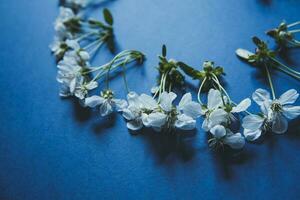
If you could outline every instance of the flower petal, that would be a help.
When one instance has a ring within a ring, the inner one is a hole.
[[[214,126],[211,130],[210,128],[210,131],[214,137],[219,139],[225,136],[226,134],[226,130],[224,126],[220,125],[218,125]]]
[[[139,98],[139,101],[142,103],[143,107],[149,110],[153,110],[158,107],[158,105],[156,101],[150,96],[145,94],[141,94]]]
[[[204,114],[204,113],[200,104],[195,102],[191,102],[182,107],[182,110],[184,114],[191,117],[195,119]]]
[[[286,132],[288,128],[288,122],[286,118],[280,113],[274,113],[272,125],[272,130],[274,133],[281,134]]]
[[[104,98],[99,96],[94,95],[90,97],[87,97],[85,100],[85,105],[89,107],[95,107],[103,103],[104,102]]]
[[[157,113],[152,113],[148,115],[145,114],[144,113],[142,117],[143,123],[146,127],[155,127],[159,128],[163,126],[165,124],[167,116],[166,115],[162,113],[156,112]]]
[[[283,115],[289,119],[294,119],[300,115],[300,106],[283,106]]]
[[[242,112],[247,110],[251,104],[251,100],[248,98],[245,99],[238,104],[237,106],[233,107],[231,112],[236,113]]]
[[[195,128],[196,124],[196,120],[195,120],[192,118],[184,114],[182,114],[178,116],[177,119],[175,123],[175,127],[176,127],[183,130],[191,130]]]
[[[170,112],[171,111],[173,107],[172,103],[175,99],[177,96],[176,94],[172,92],[168,93],[167,92],[163,92],[160,97],[161,98],[160,105],[163,110],[167,112]]]
[[[236,54],[240,57],[246,60],[248,60],[250,56],[255,55],[253,53],[247,50],[239,48],[239,49],[236,50]]]
[[[262,105],[264,101],[270,101],[270,94],[267,90],[261,89],[257,89],[252,95],[253,100],[259,105],[261,106]]]
[[[178,107],[180,110],[183,109],[184,106],[191,102],[192,102],[192,97],[191,93],[188,93],[184,94],[180,101],[178,105]]]
[[[248,129],[244,129],[244,134],[245,138],[249,141],[253,141],[259,138],[260,137],[262,132],[261,129],[253,130]]]
[[[135,120],[127,122],[127,128],[134,131],[141,129],[143,126],[142,121],[140,120]]]
[[[114,104],[115,103],[117,110],[117,111],[121,111],[127,107],[128,105],[127,101],[122,99],[113,99]]]
[[[222,105],[222,99],[221,94],[218,90],[212,89],[210,89],[208,95],[208,99],[207,106],[209,110],[211,110],[217,108]]]
[[[256,115],[247,115],[247,116],[243,118],[242,126],[244,129],[248,129],[253,131],[257,131],[255,130],[260,129],[264,122],[264,118],[260,116]]]
[[[123,110],[123,114],[122,112],[123,117],[127,120],[134,120],[135,119],[135,115],[130,109],[126,108],[124,109]]]
[[[243,147],[245,144],[245,140],[243,136],[242,137],[241,133],[234,133],[236,134],[232,134],[225,137],[224,142],[224,143],[228,145],[232,148],[235,149],[239,149],[243,148]]]
[[[226,122],[227,118],[227,112],[222,109],[217,109],[215,110],[210,114],[209,119],[211,123],[212,126],[225,122]]]
[[[107,101],[102,102],[104,103],[100,105],[100,115],[102,116],[106,116],[112,113],[113,111],[113,109],[109,101],[105,100]]]
[[[279,100],[279,102],[283,105],[287,104],[291,104],[295,103],[295,102],[299,96],[299,94],[295,89],[291,89],[287,91],[280,96],[278,100]]]

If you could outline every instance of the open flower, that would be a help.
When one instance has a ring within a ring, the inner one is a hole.
[[[288,128],[288,119],[294,119],[300,115],[300,106],[292,106],[291,104],[295,103],[299,95],[296,90],[292,89],[288,90],[277,99],[271,100],[269,92],[265,90],[261,89],[257,89],[252,96],[253,100],[261,107],[262,115],[250,115],[244,118],[242,126],[245,127],[244,134],[247,139],[252,141],[253,140],[258,139],[262,132],[267,131],[270,126],[272,132],[276,133],[281,134],[286,132]]]
[[[49,46],[52,52],[58,60],[62,59],[66,52],[70,50],[74,50],[78,51],[80,50],[80,46],[78,42],[75,40],[71,40],[67,39],[66,41],[62,41],[56,37],[55,36],[54,42]]]
[[[83,83],[76,87],[74,94],[75,96],[81,100],[82,100],[87,96],[89,91],[94,89],[98,87],[98,83],[95,81],[91,81],[87,83]]]
[[[62,84],[61,86],[61,90],[60,95],[63,96],[69,96],[74,94],[76,87],[80,86],[83,82],[85,78],[81,75],[82,67],[78,65],[77,61],[74,58],[70,57],[66,57],[66,58],[58,63],[58,66],[57,81]]]
[[[212,127],[218,124],[220,124],[227,121],[227,112],[222,108],[221,107],[223,106],[223,102],[222,97],[220,91],[214,89],[210,89],[208,94],[207,107],[202,110],[202,114],[205,115],[205,118],[203,122],[202,127],[205,131],[209,131]]]
[[[106,116],[112,113],[115,107],[116,108],[118,112],[119,111],[123,110],[127,105],[127,102],[124,100],[112,98],[115,96],[111,90],[102,91],[100,96],[94,95],[85,99],[85,105],[92,108],[99,106],[100,114],[102,116]]]
[[[221,125],[217,125],[212,128],[211,128],[210,132],[212,135],[214,137],[209,140],[209,146],[217,148],[224,145],[225,144],[229,146],[234,149],[242,149],[245,143],[244,137],[239,133],[233,133],[228,129]]]
[[[57,37],[61,39],[70,38],[72,38],[72,33],[74,32],[78,32],[80,25],[77,17],[74,13],[72,9],[64,7],[60,7],[60,13],[56,20],[54,24],[54,28],[57,34]]]

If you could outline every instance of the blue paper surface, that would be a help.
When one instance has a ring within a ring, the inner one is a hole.
[[[201,120],[197,122],[198,130],[194,136],[182,138],[178,141],[149,131],[142,135],[131,135],[126,128],[126,124],[122,117],[118,114],[102,119],[98,113],[83,109],[73,99],[59,99],[55,62],[48,47],[54,36],[53,23],[58,13],[58,2],[54,0],[1,0],[0,5],[0,42],[1,46],[0,57],[0,200],[67,199],[77,200],[88,199],[286,199],[300,199],[300,152],[299,119],[291,122],[289,132],[284,135],[272,135],[255,144],[247,143],[243,151],[237,154],[218,155],[210,150],[207,145],[207,136],[201,129]],[[127,74],[130,88],[138,92],[148,92],[155,83],[157,73],[154,69],[158,62],[157,56],[161,51],[161,46],[164,42],[168,47],[168,56],[200,68],[204,60],[212,60],[226,69],[226,87],[233,99],[239,101],[250,96],[256,88],[268,88],[266,80],[262,77],[257,69],[239,60],[234,53],[235,49],[241,47],[251,50],[255,49],[250,37],[256,35],[273,43],[264,33],[267,29],[275,27],[284,19],[288,22],[300,20],[300,2],[293,0],[222,1],[216,0],[117,0],[110,3],[106,3],[92,11],[92,15],[101,19],[101,11],[104,6],[109,8],[114,15],[116,40],[119,50],[130,49],[140,50],[146,54],[147,60],[143,66],[130,67]],[[278,95],[291,88],[299,89],[300,83],[278,71],[273,76],[275,88]],[[284,62],[300,70],[300,49],[292,49],[282,58]],[[93,63],[99,65],[109,61],[113,57],[106,48],[102,48]],[[125,90],[120,77],[113,80],[112,87],[120,97],[125,97]],[[196,89],[199,82],[188,79]],[[251,111],[258,111],[257,106],[252,106]]]

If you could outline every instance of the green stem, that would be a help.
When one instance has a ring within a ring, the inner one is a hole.
[[[129,93],[129,90],[126,76],[126,64],[124,64],[128,61],[125,61],[123,65],[122,64],[123,71],[122,75],[123,73],[123,78],[125,86],[127,93]]]
[[[300,29],[295,29],[297,30],[293,30],[287,31],[291,33],[296,33],[300,32]]]
[[[273,85],[270,73],[267,65],[265,64],[264,64],[266,71],[269,84],[271,89],[273,100],[277,98],[276,97]]]
[[[202,106],[203,104],[201,100],[201,92],[202,88],[204,85],[207,79],[207,77],[205,77],[201,83],[201,84],[199,88],[197,96],[198,97],[198,101]]]
[[[279,61],[271,57],[269,57],[272,61],[273,59],[273,61],[281,66],[292,73],[297,74],[295,75],[300,75],[300,72],[297,71],[292,69]]]
[[[293,23],[292,23],[286,26],[289,28],[300,24],[300,21],[298,21]]]
[[[289,71],[285,70],[285,69],[278,66],[275,66],[273,67],[281,71],[294,78],[298,80],[300,80],[300,76],[298,76],[294,74]]]

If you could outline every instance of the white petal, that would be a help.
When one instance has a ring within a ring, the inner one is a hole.
[[[220,125],[218,125],[214,126],[211,130],[210,128],[210,131],[214,137],[219,139],[225,136],[226,134],[226,130],[224,126]]]
[[[262,105],[264,101],[270,101],[270,93],[267,91],[263,89],[258,89],[253,93],[252,97],[255,102],[259,105],[261,106]]]
[[[127,98],[129,105],[133,105],[139,107],[140,107],[141,104],[139,98],[140,98],[138,94],[135,92],[129,92],[127,96]]]
[[[274,133],[281,134],[286,132],[288,128],[288,123],[286,118],[280,113],[274,113],[274,116],[272,126],[272,130]]]
[[[178,107],[180,110],[183,109],[184,106],[191,102],[192,102],[192,97],[191,93],[188,93],[184,94],[180,101],[178,105]]]
[[[112,113],[113,111],[113,109],[109,101],[105,100],[107,101],[102,102],[104,103],[100,105],[100,115],[102,116],[106,116]]]
[[[156,112],[157,113],[153,113],[149,114],[147,119],[148,121],[148,125],[152,127],[157,127],[159,128],[163,126],[166,122],[167,117],[166,115],[162,113]]]
[[[300,115],[300,106],[283,106],[283,112],[284,116],[288,118],[289,119],[294,119]]]
[[[143,126],[142,122],[139,120],[132,120],[134,121],[127,122],[127,128],[134,131],[141,129]]]
[[[98,83],[96,81],[92,81],[90,82],[86,85],[86,87],[89,91],[90,90],[94,89],[98,87]]]
[[[195,128],[196,122],[193,118],[190,117],[185,115],[186,114],[182,114],[178,116],[176,121],[175,123],[175,127],[176,127],[183,130],[191,130]]]
[[[202,124],[202,129],[207,132],[209,131],[211,127],[209,127],[209,120],[206,118],[205,118]]]
[[[67,39],[66,42],[67,46],[73,49],[73,50],[77,50],[81,48],[80,47],[79,43],[75,40],[71,40]]]
[[[199,103],[193,102],[191,102],[182,107],[182,110],[184,114],[189,116],[195,119],[202,115],[203,115],[203,111],[201,105]]]
[[[225,122],[226,122],[227,118],[227,112],[222,109],[218,109],[214,110],[210,115],[209,118],[212,124],[212,126],[217,125],[215,124],[219,124]]]
[[[236,50],[236,54],[240,57],[247,60],[248,58],[249,60],[249,56],[254,55],[253,53],[247,50],[239,48],[239,49]]]
[[[87,97],[85,100],[85,105],[89,107],[95,107],[103,103],[104,102],[104,98],[103,98],[99,96],[93,95],[95,96]]]
[[[84,51],[80,51],[79,54],[80,58],[85,61],[88,61],[90,58],[90,56],[88,52]]]
[[[167,112],[170,112],[171,111],[173,107],[172,103],[175,99],[177,96],[176,94],[172,92],[168,93],[167,92],[163,92],[160,96],[161,100],[160,101],[160,105],[163,110]]]
[[[208,99],[207,106],[209,110],[211,110],[217,108],[222,105],[222,99],[220,91],[214,89],[210,89],[208,95]]]
[[[123,108],[123,114],[122,112],[123,117],[127,120],[134,120],[135,118],[135,116],[133,112],[129,109],[125,108],[124,110]]]
[[[279,101],[282,105],[287,104],[291,104],[295,103],[295,102],[299,96],[299,94],[295,89],[291,89],[285,92],[285,93],[281,95],[279,99],[278,99]]]
[[[237,106],[233,107],[231,112],[235,113],[242,112],[247,110],[251,104],[251,100],[248,98],[245,99],[238,104]]]
[[[127,101],[122,99],[113,99],[114,104],[115,103],[117,110],[117,111],[121,111],[127,107],[128,105]]]
[[[244,129],[248,129],[254,131],[261,128],[262,124],[263,126],[264,119],[263,117],[256,115],[247,115],[247,116],[243,118],[242,126]]]
[[[244,135],[247,140],[252,141],[253,141],[259,138],[260,137],[262,132],[261,129],[253,130],[248,129],[244,129]]]
[[[69,87],[70,89],[70,93],[74,93],[76,86],[76,78],[73,78],[70,83]]]
[[[139,98],[139,100],[143,105],[143,107],[149,110],[153,110],[158,107],[158,105],[156,101],[150,96],[145,94],[141,94]]]
[[[236,133],[225,137],[224,142],[225,143],[231,147],[231,148],[235,149],[239,149],[243,148],[243,147],[245,144],[245,140],[243,136],[239,133]]]

